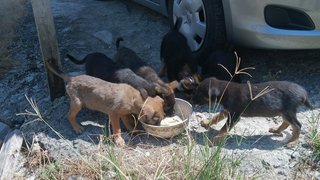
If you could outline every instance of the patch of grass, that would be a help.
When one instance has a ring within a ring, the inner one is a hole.
[[[63,165],[57,162],[53,162],[55,163],[51,163],[45,166],[45,167],[40,170],[40,179],[56,179],[57,175],[58,174],[60,173],[63,166],[61,166]]]
[[[313,157],[316,162],[319,161],[320,161],[320,131],[320,112],[318,115],[312,114],[314,115],[310,118],[309,122],[311,125],[311,129],[309,133],[309,137],[311,141],[311,145],[313,150]]]
[[[210,150],[208,151],[207,147],[205,147],[206,151],[205,152],[207,153],[203,153],[205,158],[204,163],[202,166],[202,167],[195,178],[196,179],[222,179],[227,176],[226,175],[227,172],[224,170],[228,169],[226,167],[226,159],[222,152],[222,146],[224,145],[224,141],[223,143],[219,144],[215,150],[211,151]]]
[[[295,168],[294,180],[295,179],[314,179],[313,175],[315,170],[316,171],[320,169],[320,135],[319,129],[320,131],[320,114],[318,110],[314,110],[316,111],[312,111],[311,117],[307,117],[310,125],[310,129],[308,130],[307,139],[307,144],[304,145],[308,146],[312,151],[313,152],[311,154],[307,153],[308,154],[301,153],[303,154],[299,157],[298,162],[294,168]]]

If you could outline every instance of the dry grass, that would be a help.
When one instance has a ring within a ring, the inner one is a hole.
[[[8,47],[13,44],[12,43],[12,42],[16,36],[16,29],[19,21],[25,14],[25,0],[1,0],[0,3],[0,22],[1,26],[0,31],[0,77],[2,77],[7,71],[13,67],[16,63],[8,51]]]
[[[88,179],[234,179],[230,174],[238,176],[238,173],[229,173],[235,170],[231,167],[227,165],[231,163],[221,150],[224,144],[214,147],[209,146],[210,142],[208,137],[204,138],[208,140],[204,145],[199,145],[185,136],[186,140],[181,143],[173,144],[166,146],[160,146],[139,144],[134,147],[119,148],[112,145],[112,139],[101,135],[97,151],[88,156],[84,156],[74,149],[70,142],[63,137],[60,133],[55,130],[44,120],[34,99],[30,99],[26,97],[32,108],[32,111],[26,110],[25,113],[20,113],[17,115],[25,115],[34,117],[34,121],[42,121],[64,141],[65,145],[69,147],[71,152],[77,154],[77,160],[54,160],[46,150],[40,144],[36,145],[38,141],[34,141],[28,150],[27,155],[28,160],[27,165],[30,168],[39,170],[37,175],[39,179],[67,179],[72,176],[80,177]]]
[[[200,179],[204,178],[215,179],[234,179],[226,173],[231,170],[224,165],[227,163],[222,163],[222,160],[227,161],[224,157],[217,161],[216,156],[211,156],[211,153],[216,154],[220,154],[220,152],[216,153],[214,148],[207,151],[208,155],[203,151],[208,147],[194,148],[188,150],[188,147],[184,146],[147,147],[143,145],[135,147],[119,148],[104,144],[103,147],[91,156],[82,157],[81,160],[66,160],[58,162],[56,161],[46,161],[48,164],[43,164],[37,163],[38,167],[40,170],[38,176],[41,179],[67,179],[72,176],[81,177],[87,179]],[[30,162],[39,162],[38,156],[31,156],[36,159],[29,159]],[[215,172],[212,165],[219,165],[219,171]],[[212,173],[217,173],[213,177]],[[34,165],[32,168],[36,168]]]

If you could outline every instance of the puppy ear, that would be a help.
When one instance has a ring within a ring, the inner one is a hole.
[[[143,109],[140,116],[139,120],[145,123],[149,123],[150,119],[151,121],[153,117],[155,112],[149,108],[145,108],[147,109]]]
[[[159,73],[158,71],[158,76],[161,77],[163,77],[166,73],[166,65],[163,59],[161,59],[161,63]]]
[[[154,97],[162,103],[164,103],[164,100],[159,96]]]
[[[199,85],[201,80],[201,76],[200,75],[196,73],[197,74],[193,74],[193,76],[192,76],[194,80],[196,85]]]
[[[146,90],[147,89],[141,88],[139,89],[140,95],[141,95],[143,99],[147,99],[148,98],[148,94]]]
[[[170,87],[173,91],[174,90],[178,87],[179,84],[178,81],[174,80],[176,81],[173,81],[167,84],[169,88]]]
[[[157,94],[162,94],[162,88],[158,83],[154,83],[155,87],[155,92],[156,90]]]

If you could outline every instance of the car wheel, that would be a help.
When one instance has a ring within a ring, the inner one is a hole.
[[[173,0],[168,2],[168,10],[171,26],[173,26],[177,18],[181,17],[183,21],[179,31],[187,38],[188,44],[193,52],[199,63],[201,65],[204,60],[213,49],[223,47],[226,41],[224,15],[223,13],[222,0]]]

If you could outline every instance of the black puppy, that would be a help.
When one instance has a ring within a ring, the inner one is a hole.
[[[188,76],[193,76],[191,75],[197,74],[198,68],[196,59],[194,58],[191,50],[184,35],[179,32],[182,22],[182,18],[178,18],[174,26],[163,38],[161,44],[160,54],[161,66],[159,73],[160,78],[166,74],[169,81],[177,80],[179,81],[184,78]]]
[[[217,79],[229,81],[230,80],[241,83],[241,79],[239,74],[233,74],[235,73],[237,58],[235,54],[226,50],[217,50],[213,51],[203,63],[201,66],[201,75],[203,79],[205,79],[209,77],[216,77]],[[232,80],[230,75],[227,71],[227,70],[234,76]]]
[[[282,116],[283,120],[282,124],[276,128],[270,128],[268,132],[275,133],[280,133],[290,125],[293,130],[291,139],[289,141],[288,147],[294,146],[297,142],[300,134],[301,126],[300,122],[297,119],[296,115],[298,107],[304,105],[312,109],[312,107],[308,99],[308,94],[304,88],[294,83],[285,81],[273,81],[255,84],[243,84],[231,82],[219,80],[215,78],[207,78],[199,84],[193,97],[192,98],[192,102],[200,104],[206,104],[211,99],[212,103],[216,101],[223,106],[224,110],[222,111],[210,121],[206,122],[207,121],[202,122],[202,126],[206,126],[217,123],[226,117],[228,118],[226,122],[213,141],[219,140],[240,120],[240,116],[249,117],[259,116],[262,117],[272,117],[280,115]]]
[[[111,82],[112,80],[113,73],[120,68],[117,64],[113,62],[113,60],[104,54],[103,53],[95,52],[96,53],[91,53],[85,56],[82,60],[78,60],[69,54],[67,54],[67,57],[74,63],[80,65],[85,64],[85,68],[86,74],[95,77]]]
[[[134,51],[124,46],[120,46],[120,42],[124,40],[123,39],[122,37],[118,37],[116,41],[116,46],[117,52],[113,58],[114,60],[120,67],[125,68],[129,68],[135,72],[137,73],[141,67],[148,66],[148,64],[141,59]]]
[[[131,70],[127,68],[122,68],[116,63],[111,59],[105,55],[101,53],[93,53],[87,55],[84,59],[78,60],[71,55],[67,54],[67,56],[70,60],[76,64],[85,64],[86,74],[95,77],[111,82],[116,83],[125,83],[130,85],[139,90],[143,98],[147,98],[147,96],[156,97],[155,84],[147,82],[146,80],[136,74]]]
[[[136,74],[140,76],[146,80],[150,83],[154,83],[156,86],[156,94],[160,96],[160,97],[164,99],[164,109],[166,114],[170,115],[173,111],[173,107],[175,103],[175,97],[174,90],[179,82],[175,81],[174,81],[170,83],[164,83],[161,79],[157,74],[155,70],[149,66],[132,50],[126,47],[122,46],[120,48],[120,42],[124,40],[121,37],[117,39],[116,44],[117,52],[114,57],[114,60],[123,68],[129,68],[135,72]]]

